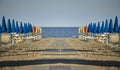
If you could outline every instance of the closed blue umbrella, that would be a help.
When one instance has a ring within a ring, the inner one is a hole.
[[[18,21],[16,21],[16,33],[19,33],[19,28]]]
[[[27,25],[28,24],[24,23],[24,33],[28,33]]]
[[[25,22],[24,25],[23,29],[24,33],[26,33]]]
[[[94,23],[92,29],[92,31],[95,35],[97,28],[96,27],[96,23]]]
[[[1,26],[2,30],[3,33],[7,31],[5,18],[3,15],[2,22],[2,28]]]
[[[88,26],[88,32],[90,32],[90,23]]]
[[[26,28],[28,34],[29,32],[29,24],[26,24]]]
[[[109,28],[109,33],[113,33],[113,24],[112,19],[110,19]]]
[[[7,28],[7,33],[11,33],[11,23],[10,19],[8,19]]]
[[[12,21],[12,32],[15,33],[16,32],[15,23],[14,18]]]
[[[100,33],[100,22],[98,22],[97,31],[95,32]]]
[[[28,29],[31,34],[32,31],[32,26],[29,22],[28,24]]]
[[[116,15],[115,19],[114,26],[113,30],[114,28],[114,32],[116,32],[117,34],[119,26],[118,23],[118,17]]]
[[[1,24],[0,26],[0,47],[1,45],[1,32],[2,34]]]
[[[28,22],[27,26],[28,30],[28,34],[30,31],[30,24]]]
[[[29,28],[30,26],[30,32],[32,32],[32,25],[30,24]]]
[[[104,32],[106,32],[107,34],[108,30],[108,20],[106,19],[105,27]]]
[[[2,29],[0,24],[0,35],[2,33]]]
[[[19,29],[20,33],[24,33],[23,28],[22,22],[20,22],[20,28]]]
[[[28,33],[31,32],[32,32],[32,27],[30,23],[28,23],[27,27]]]
[[[91,32],[94,33],[94,23],[92,26]]]
[[[102,21],[101,31],[99,32],[104,33],[104,21]]]
[[[91,22],[90,27],[90,31],[92,34],[92,28],[93,26]]]
[[[119,24],[118,32],[120,35],[120,26]]]
[[[26,25],[25,23],[26,27],[25,25],[26,29],[26,33],[28,33],[29,32],[28,27],[27,23]]]
[[[95,30],[94,28],[94,32],[95,34],[97,30],[96,23],[94,25]]]
[[[120,24],[118,29],[119,37],[119,47],[120,45]]]

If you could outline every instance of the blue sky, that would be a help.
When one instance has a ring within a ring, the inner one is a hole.
[[[119,24],[120,22],[120,0],[0,0],[0,23],[2,20],[2,16],[6,16],[6,22],[9,17],[11,20],[14,19],[20,23],[22,21],[24,23],[30,22],[31,24],[38,25],[44,27],[78,27],[80,26],[89,24],[91,22],[95,23],[96,22],[97,24],[99,20],[101,24],[102,21],[105,21],[106,19],[110,20],[108,19],[112,18],[114,22],[115,15],[116,16],[118,16],[119,20]]]

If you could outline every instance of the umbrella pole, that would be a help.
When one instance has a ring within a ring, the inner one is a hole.
[[[120,46],[120,32],[119,34],[119,48]]]
[[[11,40],[12,46],[14,44],[13,35],[14,34],[11,34],[11,38],[12,42]]]
[[[0,34],[0,48],[1,46],[1,32]]]
[[[106,34],[106,43],[108,46],[109,42],[109,34]]]
[[[12,45],[15,44],[14,34],[12,34],[11,37],[12,41]]]

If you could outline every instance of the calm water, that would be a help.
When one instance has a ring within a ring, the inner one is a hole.
[[[47,38],[48,37],[71,37],[79,35],[78,34],[78,29],[80,28],[76,27],[42,27],[42,33],[43,37]]]

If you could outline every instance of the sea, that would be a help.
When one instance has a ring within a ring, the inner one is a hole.
[[[42,36],[45,38],[60,38],[73,37],[77,37],[78,35],[78,31],[79,27],[41,27],[42,29]]]

